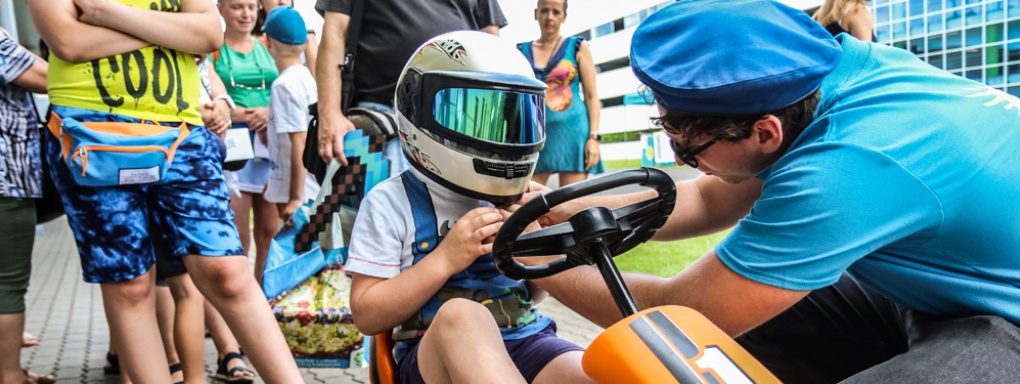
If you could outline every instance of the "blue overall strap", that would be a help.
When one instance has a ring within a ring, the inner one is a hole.
[[[415,229],[415,241],[412,247],[415,264],[437,246],[439,241],[434,207],[428,189],[424,183],[408,172],[404,172],[400,175],[412,211]]]

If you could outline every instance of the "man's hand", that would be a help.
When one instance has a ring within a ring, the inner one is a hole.
[[[100,26],[103,25],[101,20],[104,6],[113,3],[107,0],[72,0],[80,12],[79,19],[83,23]]]
[[[496,208],[480,207],[468,212],[457,221],[441,243],[432,253],[444,254],[451,276],[465,269],[480,256],[491,252],[492,248],[491,238],[497,233],[503,222],[503,217]]]
[[[348,161],[344,153],[344,147],[343,143],[344,137],[347,133],[356,129],[353,123],[339,112],[332,113],[320,115],[318,135],[319,143],[318,151],[323,160],[328,164],[335,157],[341,165],[348,166]]]
[[[285,204],[277,204],[278,211],[280,219],[285,221],[289,220],[292,215],[302,206],[302,200],[298,199],[294,199]]]
[[[200,111],[204,124],[209,131],[223,138],[225,137],[226,130],[230,127],[231,123],[230,116],[231,111],[225,100],[220,100],[209,103],[205,103],[200,107]]]

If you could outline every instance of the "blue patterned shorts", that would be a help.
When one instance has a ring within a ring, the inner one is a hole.
[[[47,138],[47,155],[53,180],[61,194],[70,226],[75,236],[82,264],[84,281],[95,283],[107,283],[131,280],[144,275],[153,265],[155,260],[152,236],[158,236],[164,252],[172,256],[174,264],[182,264],[181,257],[185,255],[218,256],[244,255],[229,205],[229,197],[222,173],[221,164],[225,154],[225,144],[203,127],[193,126],[189,136],[179,145],[174,159],[163,180],[156,183],[133,186],[91,187],[78,185],[70,174],[67,164],[62,160],[59,141]],[[54,112],[63,118],[71,117],[83,122],[139,122],[139,120],[119,115],[82,109],[54,106]],[[164,123],[175,127],[180,123]]]

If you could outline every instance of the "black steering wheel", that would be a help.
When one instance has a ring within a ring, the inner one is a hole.
[[[577,183],[534,198],[509,217],[495,237],[492,254],[497,267],[504,275],[514,279],[534,279],[547,277],[579,265],[590,265],[597,260],[592,256],[595,249],[606,249],[611,257],[621,254],[648,240],[664,224],[674,208],[676,193],[674,181],[664,172],[653,168],[641,168],[614,173]],[[615,209],[602,206],[593,206],[578,212],[565,222],[526,234],[521,235],[529,223],[536,221],[554,207],[569,201],[611,189],[633,184],[654,188],[657,193],[656,197]],[[513,257],[558,255],[566,253],[567,257],[548,264],[537,266],[526,266],[514,260]]]

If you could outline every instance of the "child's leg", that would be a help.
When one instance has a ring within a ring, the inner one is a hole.
[[[556,334],[556,323],[551,321],[546,328],[535,334],[522,339],[506,341],[505,345],[514,363],[528,382],[536,384],[546,384],[567,383],[576,384],[595,383],[583,371],[581,364],[583,353],[582,348],[570,342],[559,338]]]
[[[263,194],[253,194],[253,206],[255,223],[253,236],[254,234],[256,249],[256,260],[254,273],[257,282],[261,283],[262,276],[265,266],[268,253],[268,249],[273,238],[279,230],[278,222],[279,214],[275,203],[271,203],[266,201]]]
[[[506,351],[501,335],[489,311],[478,303],[464,299],[453,299],[443,304],[418,347],[417,366],[423,380],[428,383],[526,383]]]
[[[249,358],[265,382],[270,383],[292,383],[301,382],[301,376],[274,317],[261,291],[249,271],[247,259],[243,257],[207,257],[188,255],[184,259],[197,287],[219,311],[246,352]]]
[[[168,366],[173,366],[181,362],[174,339],[174,328],[175,306],[174,300],[169,288],[165,285],[161,286],[161,282],[157,279],[156,296],[156,310],[157,322],[163,344]],[[174,383],[179,382],[178,378],[181,377],[181,372],[170,374]],[[160,267],[157,266],[157,272]]]
[[[242,246],[246,256],[250,250],[251,240],[251,219],[250,214],[252,206],[253,194],[242,191],[241,196],[230,195],[230,201],[229,205],[234,214],[234,222],[241,241]]]
[[[121,282],[100,284],[106,315],[112,338],[116,344],[120,364],[124,372],[130,376],[133,381],[141,383],[167,383],[171,380],[164,355],[156,318],[154,272],[151,270],[137,278]]]
[[[187,272],[167,279],[176,307],[176,311],[173,336],[176,342],[176,349],[179,354],[179,359],[186,383],[205,383],[204,348],[204,305],[205,299],[195,286]]]

